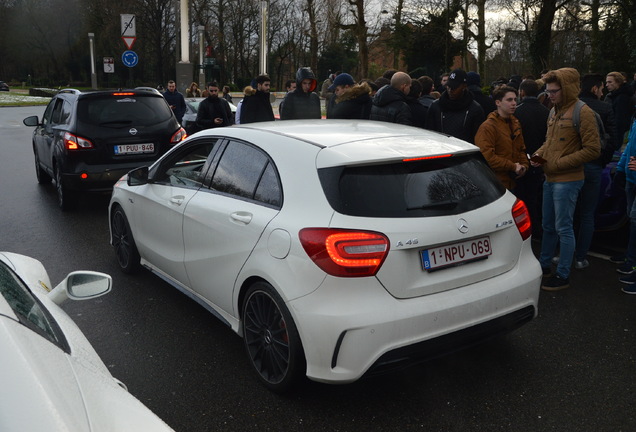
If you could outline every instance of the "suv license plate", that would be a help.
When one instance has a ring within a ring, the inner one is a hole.
[[[493,253],[489,237],[487,236],[467,241],[450,244],[421,251],[422,264],[425,270],[430,271],[439,269],[470,261],[486,258]]]
[[[154,153],[154,143],[148,143],[146,144],[118,145],[114,147],[114,151],[116,155],[129,154],[133,154]]]

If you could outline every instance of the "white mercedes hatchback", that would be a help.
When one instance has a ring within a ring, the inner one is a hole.
[[[195,134],[150,166],[132,171],[115,185],[110,205],[111,242],[122,270],[129,272],[142,265],[200,303],[243,337],[248,357],[260,380],[273,391],[284,391],[304,376],[320,382],[341,383],[440,355],[510,331],[536,317],[542,271],[530,248],[531,223],[526,207],[497,181],[476,146],[438,133],[383,122],[318,120],[260,123],[208,130]]]
[[[112,280],[109,275],[95,272],[72,272],[53,289],[46,271],[40,262],[32,258],[8,252],[0,252],[0,429],[4,432],[71,431],[75,432],[148,431],[171,431],[173,430],[126,390],[125,386],[114,378],[80,330],[59,305],[67,299],[85,300],[105,294],[111,290]]]

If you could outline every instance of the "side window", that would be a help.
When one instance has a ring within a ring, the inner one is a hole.
[[[210,155],[217,146],[217,140],[205,140],[191,144],[174,153],[159,166],[157,173],[153,175],[154,183],[165,184],[180,187],[197,188],[201,187],[209,164],[208,160]]]
[[[72,105],[69,101],[64,101],[61,114],[60,123],[67,124],[69,124],[69,122],[72,110]]]
[[[62,110],[64,101],[60,99],[58,99],[55,104],[52,115],[52,124],[58,124],[63,123],[62,118]]]
[[[53,330],[56,325],[49,313],[41,305],[22,282],[4,263],[0,263],[0,295],[2,295],[16,315],[22,324],[54,343],[64,350],[68,351],[66,341],[59,331]]]
[[[57,100],[58,99],[53,99],[48,105],[43,115],[42,122],[43,126],[48,126],[51,122],[51,118],[53,110],[54,107]]]
[[[263,151],[245,143],[230,141],[227,146],[212,177],[211,189],[243,198],[254,200],[279,208],[282,203],[282,193],[277,173],[269,158]]]

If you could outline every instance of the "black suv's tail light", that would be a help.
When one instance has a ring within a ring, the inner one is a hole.
[[[341,277],[362,277],[375,275],[388,255],[389,247],[389,239],[384,235],[378,232],[324,228],[305,228],[298,233],[302,245],[306,252],[315,264],[328,274]]]
[[[514,219],[516,225],[523,240],[529,238],[532,232],[531,225],[531,221],[528,210],[524,202],[518,199],[517,199],[512,208],[512,215]]]
[[[184,128],[180,128],[177,132],[175,132],[171,138],[170,144],[176,144],[184,140],[187,136],[187,134]]]
[[[92,149],[93,145],[91,141],[87,139],[77,136],[68,132],[64,133],[64,145],[67,150],[73,150]]]

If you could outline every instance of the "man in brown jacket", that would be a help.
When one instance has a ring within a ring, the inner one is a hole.
[[[489,114],[485,122],[481,124],[475,138],[475,143],[480,149],[492,170],[507,189],[513,190],[515,185],[515,179],[525,175],[529,165],[520,123],[514,116],[516,105],[517,92],[513,87],[503,86],[494,91],[493,96],[497,109]]]
[[[580,75],[574,68],[563,68],[548,72],[545,77],[546,92],[554,106],[548,119],[548,128],[545,143],[537,151],[533,157],[532,166],[542,166],[546,177],[543,188],[543,233],[540,262],[545,276],[551,275],[551,263],[558,243],[560,243],[560,253],[556,273],[544,281],[541,288],[550,291],[562,290],[569,287],[569,276],[575,248],[575,240],[573,226],[573,217],[578,195],[584,181],[584,173],[583,164],[597,158],[600,154],[600,142],[595,115],[591,108],[583,106],[580,113],[580,126],[578,132],[572,121],[574,107],[580,91]]]

